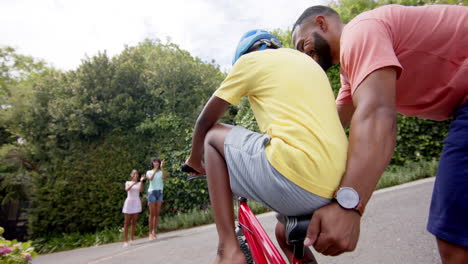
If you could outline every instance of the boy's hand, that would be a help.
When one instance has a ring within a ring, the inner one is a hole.
[[[185,164],[192,168],[193,169],[197,171],[198,172],[189,172],[189,174],[199,176],[205,175],[205,173],[206,173],[202,163],[199,161],[197,162],[190,158],[186,160]]]

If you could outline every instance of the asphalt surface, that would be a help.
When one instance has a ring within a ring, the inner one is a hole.
[[[400,263],[417,264],[440,263],[435,240],[426,230],[427,217],[434,181],[434,177],[382,190],[376,191],[368,205],[361,224],[361,236],[357,248],[354,252],[343,254],[337,257],[328,257],[315,253],[319,263],[338,264],[344,263],[377,264],[391,264]],[[39,256],[33,259],[33,264],[76,264],[80,263],[95,264],[144,263],[184,263],[188,264],[211,263],[215,256],[217,241],[215,225],[207,225],[201,227],[160,234],[158,240],[152,242],[145,239],[139,239],[130,247],[122,248],[122,243],[115,243],[96,247],[80,249]],[[270,237],[274,237],[275,218],[273,212],[257,216]]]

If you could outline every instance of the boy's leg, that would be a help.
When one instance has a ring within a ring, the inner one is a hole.
[[[205,153],[205,166],[207,177],[211,203],[219,238],[219,242],[217,256],[215,263],[245,263],[245,258],[240,250],[235,233],[232,194],[230,186],[229,176],[224,154],[224,142],[227,135],[231,130],[231,126],[217,124],[211,128],[209,132],[206,134],[204,147]]]

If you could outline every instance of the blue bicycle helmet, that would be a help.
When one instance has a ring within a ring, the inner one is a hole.
[[[242,36],[238,44],[232,64],[234,65],[237,60],[243,55],[247,53],[252,46],[259,46],[258,50],[263,50],[268,47],[275,48],[281,48],[281,43],[277,37],[267,31],[257,29],[249,31]]]

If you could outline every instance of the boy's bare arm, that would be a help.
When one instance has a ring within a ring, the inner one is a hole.
[[[204,108],[200,114],[196,122],[194,132],[192,138],[192,147],[190,157],[187,159],[186,164],[198,171],[200,175],[205,173],[202,163],[202,157],[204,150],[204,143],[205,135],[214,124],[219,120],[226,110],[229,105],[226,101],[215,96],[212,96],[208,101]]]

